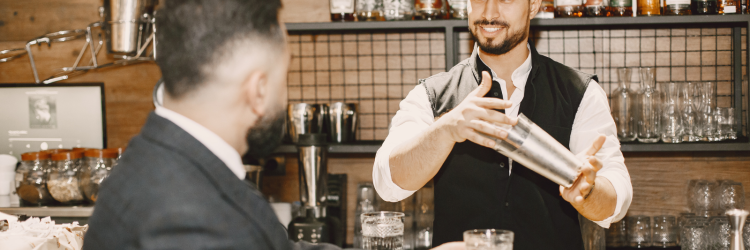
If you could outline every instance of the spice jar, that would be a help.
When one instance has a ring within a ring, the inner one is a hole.
[[[90,149],[85,152],[85,162],[79,173],[80,188],[83,192],[87,200],[93,203],[97,200],[99,188],[103,180],[107,178],[116,162],[120,149],[106,149],[102,150],[96,149]]]
[[[17,194],[21,200],[21,205],[26,206],[39,206],[48,204],[52,199],[47,189],[47,173],[50,163],[49,158],[50,154],[43,152],[29,152],[21,155],[22,163],[16,171],[15,184]]]
[[[52,155],[53,166],[50,169],[47,181],[47,187],[51,196],[59,202],[68,205],[80,204],[84,200],[83,195],[79,188],[79,183],[77,175],[80,168],[80,160],[82,157],[82,151],[70,151]]]

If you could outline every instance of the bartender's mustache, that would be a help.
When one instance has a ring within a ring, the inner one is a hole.
[[[479,20],[476,20],[474,23],[475,26],[483,25],[500,26],[504,28],[508,28],[509,26],[508,22],[501,20],[492,20],[483,19]]]

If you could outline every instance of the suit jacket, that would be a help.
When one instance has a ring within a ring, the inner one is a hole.
[[[151,113],[140,134],[131,140],[127,150],[112,173],[102,184],[93,214],[89,221],[90,228],[85,236],[83,250],[147,249],[272,249],[277,250],[311,248],[331,248],[331,245],[295,244],[288,240],[286,232],[270,206],[261,194],[241,180],[219,159],[191,135],[167,119]]]

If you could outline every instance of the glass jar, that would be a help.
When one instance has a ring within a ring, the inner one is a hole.
[[[383,21],[382,11],[383,13],[383,0],[357,0],[356,10],[357,16],[358,21]]]
[[[659,0],[637,0],[637,15],[640,16],[656,16],[661,15],[661,5]]]
[[[414,0],[416,14],[414,19],[426,20],[430,20],[441,19],[443,14],[442,12],[445,4],[445,0]]]
[[[630,68],[618,68],[618,83],[619,87],[613,91],[611,95],[612,105],[612,115],[616,124],[618,139],[624,142],[634,141],[636,138],[636,123],[635,119],[636,109],[635,94],[630,87],[630,82],[632,75]]]
[[[713,15],[718,14],[719,9],[718,6],[718,1],[716,0],[692,0],[691,3],[692,14],[697,15]]]
[[[385,20],[389,21],[408,20],[412,20],[414,13],[414,0],[384,0],[384,14]]]
[[[108,177],[112,169],[116,164],[118,155],[119,157],[118,149],[106,149],[102,150],[96,149],[89,149],[84,154],[85,158],[84,163],[78,176],[80,187],[86,199],[94,204],[97,200],[99,188],[103,180]]]
[[[451,17],[454,19],[468,19],[468,4],[469,0],[448,0],[450,7],[451,11],[450,9]]]
[[[590,17],[604,17],[608,15],[608,13],[606,9],[608,5],[609,0],[586,0],[584,4],[585,10],[585,16]]]
[[[554,1],[543,0],[540,6],[540,9],[537,14],[534,18],[543,19],[553,19],[555,15],[555,12]]]
[[[718,14],[724,15],[733,14],[739,14],[740,12],[741,7],[740,5],[740,1],[732,0],[722,0],[720,1],[716,1],[719,3],[718,10]]]
[[[15,182],[16,192],[19,197],[22,206],[37,206],[46,205],[53,200],[52,199],[47,189],[47,172],[50,166],[49,154],[44,152],[31,152],[21,154],[22,162],[16,172]]]
[[[632,0],[610,0],[608,10],[608,16],[621,17],[626,17],[624,16],[632,17],[633,15],[632,5],[633,5]]]
[[[689,0],[664,0],[663,15],[691,15],[691,1]]]
[[[53,164],[49,172],[47,182],[47,187],[50,194],[54,199],[63,204],[68,205],[74,205],[82,203],[84,199],[82,193],[79,188],[79,184],[77,176],[80,168],[80,160],[83,155],[81,151],[69,151],[52,155]]]
[[[331,21],[335,22],[348,21],[354,21],[355,19],[354,15],[355,5],[355,0],[330,0],[330,11]]]
[[[554,0],[555,10],[555,17],[582,17],[584,12],[583,1],[581,0]]]

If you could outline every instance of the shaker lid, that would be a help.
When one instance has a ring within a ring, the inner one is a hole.
[[[107,149],[102,150],[100,149],[90,149],[86,151],[85,151],[84,155],[87,157],[94,158],[117,158],[117,150]]]
[[[322,133],[310,133],[306,134],[299,134],[297,146],[319,146],[326,145],[327,139],[327,138],[326,134]]]
[[[67,160],[80,159],[82,156],[83,152],[81,151],[69,151],[67,152],[62,152],[54,154],[52,154],[52,160],[54,161]]]
[[[49,159],[50,155],[49,153],[45,152],[26,152],[28,153],[24,153],[21,155],[22,161],[27,161],[42,160]]]
[[[39,151],[45,153],[52,155],[59,153],[61,153],[70,151],[72,150],[66,149],[49,149],[45,150]]]

